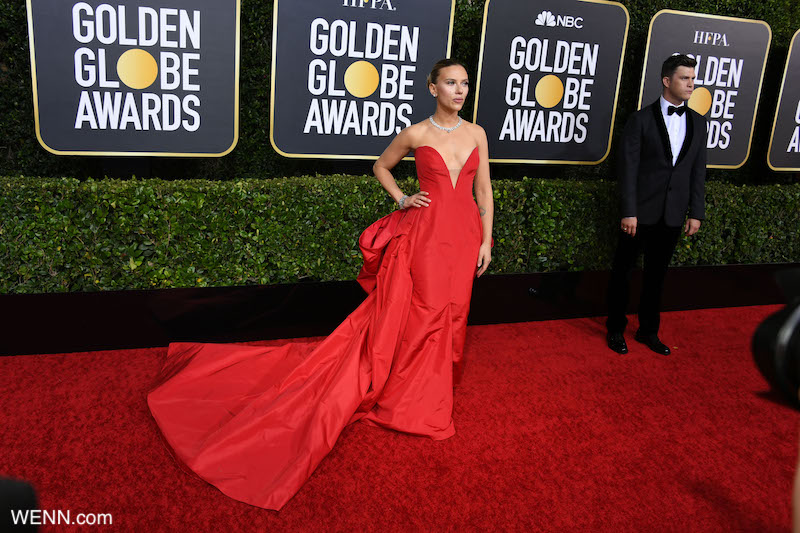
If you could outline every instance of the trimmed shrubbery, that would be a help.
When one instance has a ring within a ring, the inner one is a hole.
[[[373,177],[329,176],[237,181],[92,180],[28,178],[1,178],[0,186],[0,293],[19,293],[241,285],[354,279],[362,263],[357,244],[360,231],[395,207]],[[563,270],[604,270],[610,267],[617,224],[615,184],[605,181],[546,180],[525,178],[517,181],[494,180],[496,214],[492,274]],[[696,238],[681,239],[673,265],[796,262],[800,256],[800,185],[738,186],[713,182],[707,184],[707,219]],[[413,179],[399,183],[404,190],[416,190]]]

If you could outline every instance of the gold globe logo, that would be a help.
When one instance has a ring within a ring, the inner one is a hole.
[[[548,109],[554,107],[562,100],[564,92],[564,86],[562,81],[556,76],[551,74],[540,79],[535,88],[535,98],[537,103],[543,107]]]
[[[155,59],[149,52],[139,49],[130,49],[123,53],[120,57],[117,63],[117,73],[120,79],[124,84],[133,89],[144,89],[153,84],[157,77],[158,73],[158,67]]]
[[[689,107],[701,115],[705,116],[711,108],[712,102],[712,97],[710,91],[704,87],[701,87],[694,90],[688,102]]]
[[[348,67],[344,76],[344,81],[347,91],[354,96],[360,98],[365,98],[373,94],[378,87],[379,83],[379,74],[375,66],[364,60],[355,62]]]

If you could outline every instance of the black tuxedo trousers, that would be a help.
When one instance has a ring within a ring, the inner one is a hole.
[[[627,324],[626,311],[629,300],[629,289],[631,273],[640,255],[643,255],[643,279],[638,314],[640,326],[638,331],[644,335],[654,335],[658,333],[660,322],[660,311],[663,283],[682,228],[666,225],[663,219],[655,224],[639,224],[634,237],[620,231],[608,289],[608,312],[607,328],[610,333],[623,333]]]

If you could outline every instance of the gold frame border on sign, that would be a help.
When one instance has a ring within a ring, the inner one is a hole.
[[[658,16],[666,13],[691,16],[696,17],[729,20],[754,24],[760,24],[766,27],[769,35],[767,45],[762,63],[762,67],[753,115],[748,143],[748,147],[747,152],[742,162],[737,165],[707,165],[706,168],[721,169],[737,169],[742,167],[746,163],[749,158],[752,144],[755,122],[759,106],[763,81],[766,65],[767,58],[771,47],[772,35],[771,27],[764,21],[725,16],[665,9],[656,13],[651,19],[648,34],[641,79],[639,100],[637,106],[637,110],[641,108],[647,63],[649,54],[653,24]]]
[[[787,76],[789,63],[792,56],[792,52],[800,34],[800,29],[798,29],[791,41],[780,89],[778,102],[776,106],[775,114],[767,153],[767,164],[773,171],[786,172],[795,172],[800,171],[800,167],[796,168],[782,167],[776,167],[772,165],[770,159],[778,116],[778,112],[783,101],[785,81]]]
[[[277,30],[278,0],[274,0],[273,9],[273,22],[272,51],[270,89],[270,131],[269,136],[271,145],[274,150],[283,157],[303,159],[327,159],[350,160],[377,160],[380,155],[370,155],[356,154],[352,155],[332,154],[319,154],[291,153],[281,150],[277,145],[274,139],[274,120],[275,98],[275,80],[277,48]],[[449,28],[446,53],[446,57],[449,58],[451,53],[455,7],[456,0],[451,0]],[[414,160],[413,156],[406,156],[402,160]]]
[[[238,143],[239,133],[239,79],[240,57],[240,24],[241,0],[236,0],[235,65],[234,102],[234,135],[232,143],[228,149],[218,153],[169,152],[97,151],[73,151],[57,150],[50,147],[42,140],[39,117],[34,38],[31,0],[26,0],[28,25],[34,112],[36,136],[41,146],[50,153],[58,155],[105,156],[128,156],[132,157],[141,156],[174,157],[223,157],[232,151]]]
[[[620,85],[630,23],[630,16],[626,7],[619,2],[608,0],[577,0],[581,2],[611,5],[622,8],[626,17],[626,25],[620,57],[618,74],[611,121],[609,131],[607,149],[602,158],[596,161],[550,160],[520,159],[503,159],[489,158],[489,162],[500,163],[558,164],[567,165],[598,165],[607,159],[611,149],[613,132],[616,116]],[[481,42],[479,53],[479,60],[473,117],[473,122],[476,122],[478,107],[478,98],[480,89],[484,52],[486,25],[489,5],[492,0],[486,0],[484,12]]]

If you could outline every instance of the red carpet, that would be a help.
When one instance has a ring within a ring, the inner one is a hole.
[[[310,480],[279,514],[232,501],[207,483],[180,470],[161,442],[145,403],[145,394],[167,351],[163,348],[60,355],[1,357],[0,474],[30,480],[39,489],[41,509],[89,513],[112,513],[114,525],[96,530],[177,531],[257,530],[274,531],[456,530],[613,531],[786,531],[789,527],[792,476],[797,457],[798,413],[776,401],[751,359],[750,340],[756,325],[778,306],[666,313],[660,335],[674,349],[671,357],[658,357],[630,339],[631,353],[621,357],[605,348],[601,318],[472,327],[468,329],[465,378],[455,397],[456,436],[441,443],[357,424],[349,426]]]

